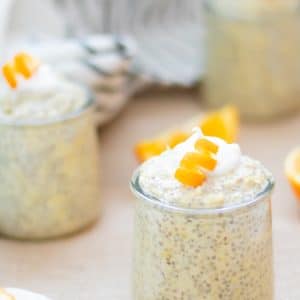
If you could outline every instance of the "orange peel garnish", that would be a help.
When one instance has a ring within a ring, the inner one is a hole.
[[[7,63],[2,66],[2,72],[4,76],[4,77],[11,88],[15,89],[17,86],[17,75],[13,65],[9,64],[11,63]]]
[[[295,194],[299,200],[300,202],[300,147],[293,150],[293,151],[289,153],[285,161],[285,173],[292,188]]]
[[[214,170],[216,166],[217,162],[215,158],[213,158],[210,152],[202,149],[201,151],[195,152],[189,152],[185,154],[185,155],[181,161],[180,166],[188,169],[192,169],[203,168],[210,171]]]
[[[32,76],[37,70],[40,64],[40,62],[39,61],[28,54],[26,53],[18,53],[14,58],[14,66],[17,72],[21,74],[27,79],[31,78]]]
[[[206,176],[202,171],[193,169],[188,169],[183,167],[179,167],[176,171],[175,174],[175,178],[180,182],[183,184],[191,187],[195,187],[199,186],[206,180]]]
[[[218,152],[219,148],[216,144],[204,138],[201,138],[197,140],[195,144],[195,149],[199,151],[203,150],[204,149],[212,153],[216,154]]]
[[[38,60],[26,53],[19,53],[14,57],[12,65],[11,63],[7,63],[3,65],[2,70],[3,75],[10,87],[14,89],[17,88],[18,82],[17,77],[18,75],[22,75],[25,79],[28,79],[32,77],[37,70],[40,64]]]
[[[7,300],[15,300],[16,298],[12,295],[10,294],[5,290],[1,288],[0,289],[0,296],[5,296],[3,297]]]
[[[219,147],[214,143],[204,138],[201,138],[196,141],[195,146],[196,151],[192,152],[187,152],[184,156],[180,162],[180,166],[177,169],[175,173],[175,178],[183,184],[189,186],[195,187],[199,186],[203,183],[207,176],[203,173],[203,169],[208,171],[212,171],[216,168],[217,162],[215,155],[218,151]],[[201,178],[201,176],[204,175],[204,178]]]

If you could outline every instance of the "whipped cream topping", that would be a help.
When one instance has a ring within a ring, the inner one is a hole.
[[[13,300],[50,300],[50,299],[42,295],[30,292],[25,290],[14,288],[5,288],[4,290],[7,294],[12,296],[13,298],[14,296]],[[0,292],[0,300],[9,300],[11,299],[6,296],[2,296]]]
[[[214,137],[204,136],[198,128],[188,140],[172,149],[167,150],[160,155],[147,160],[140,168],[139,175],[139,184],[144,193],[157,199],[162,202],[175,205],[180,207],[199,208],[212,208],[229,206],[235,203],[246,202],[256,197],[256,195],[264,190],[269,183],[273,181],[272,175],[260,162],[242,154],[240,148],[237,144],[229,144],[221,139]],[[218,152],[216,156],[217,162],[216,168],[212,171],[203,170],[207,177],[205,181],[202,185],[195,187],[187,186],[178,181],[175,177],[175,173],[182,159],[187,152],[195,152],[195,144],[198,139],[203,137],[219,146]]]
[[[240,162],[241,156],[241,150],[239,145],[234,143],[235,144],[229,144],[227,143],[223,140],[219,138],[215,137],[204,136],[199,129],[195,132],[195,134],[198,138],[196,139],[203,137],[217,145],[218,145],[219,149],[216,155],[217,164],[215,169],[212,171],[207,171],[208,175],[211,176],[220,176],[225,174],[231,171],[235,168],[237,167]]]
[[[68,80],[58,74],[50,67],[46,65],[41,65],[35,74],[30,79],[25,79],[21,76],[18,76],[18,86],[16,89],[12,89],[5,81],[3,77],[1,77],[0,84],[0,120],[39,120],[41,119],[46,120],[65,115],[76,111],[83,107],[87,100],[86,97],[86,93],[83,88]]]
[[[204,138],[216,144],[219,148],[215,158],[217,162],[216,168],[212,171],[204,170],[207,176],[220,176],[225,174],[231,171],[238,166],[241,156],[241,152],[240,148],[238,144],[229,144],[220,138],[207,136],[204,135],[198,127],[193,130],[193,135],[184,142],[180,144],[173,149],[168,151],[166,155],[168,155],[170,162],[172,161],[174,163],[173,167],[175,171],[185,154],[189,152],[195,152],[195,144],[198,139]]]

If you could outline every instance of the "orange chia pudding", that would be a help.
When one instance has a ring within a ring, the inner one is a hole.
[[[42,65],[33,73],[31,78],[24,78],[18,74],[14,75],[14,70],[18,69],[7,63],[3,72],[10,85],[9,87],[0,76],[0,164],[0,234],[19,239],[44,239],[58,237],[75,232],[89,225],[97,219],[100,211],[100,195],[99,152],[94,119],[93,101],[85,89],[75,83],[63,78],[47,65]],[[22,67],[29,58],[25,53],[15,57],[25,58]]]
[[[136,196],[133,291],[134,299],[143,300],[172,300],[176,299],[189,300],[247,300],[273,300],[272,228],[271,213],[271,192],[273,188],[273,178],[270,172],[259,162],[241,154],[239,146],[235,144],[228,144],[217,138],[204,136],[198,130],[185,142],[144,163],[132,178],[132,190]],[[208,142],[216,147],[207,151]],[[206,143],[198,143],[204,139]],[[195,146],[201,144],[200,148]]]

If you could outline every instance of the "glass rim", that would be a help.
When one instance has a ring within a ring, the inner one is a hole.
[[[189,215],[215,215],[222,214],[238,210],[255,205],[257,203],[262,200],[268,195],[272,193],[275,183],[273,179],[268,179],[268,182],[262,191],[259,192],[256,196],[251,199],[247,201],[223,207],[201,208],[194,208],[179,206],[173,204],[169,204],[161,201],[157,198],[153,196],[146,194],[141,187],[139,183],[140,168],[136,168],[138,169],[134,172],[130,182],[130,188],[133,194],[138,198],[150,204],[171,212],[184,214]]]
[[[94,97],[90,88],[85,85],[77,83],[74,83],[81,87],[84,92],[84,97],[87,99],[83,106],[79,109],[65,115],[59,116],[52,118],[47,119],[49,120],[1,120],[0,118],[0,126],[18,127],[20,128],[25,127],[23,128],[30,127],[40,127],[62,123],[75,119],[86,113],[92,109],[93,109],[94,105],[95,105],[95,101]]]

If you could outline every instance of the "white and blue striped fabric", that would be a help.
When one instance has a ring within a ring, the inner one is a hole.
[[[134,73],[144,75],[153,82],[164,84],[175,84],[189,86],[197,82],[203,75],[203,48],[202,4],[200,0],[188,0],[186,1],[178,0],[86,0],[56,0],[56,4],[66,14],[65,25],[69,34],[81,35],[97,31],[109,32],[115,34],[132,34],[135,38],[137,42],[139,51],[134,61]]]

